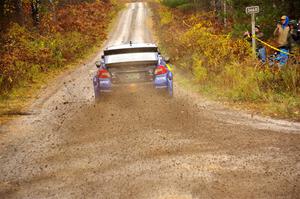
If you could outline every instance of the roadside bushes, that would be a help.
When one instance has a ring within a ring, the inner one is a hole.
[[[183,6],[189,3],[189,1],[187,0],[164,0],[160,1],[166,6],[170,7],[171,8],[175,8],[181,6]]]
[[[74,5],[68,5],[56,11],[54,20],[53,13],[46,13],[42,16],[39,31],[28,25],[23,27],[15,23],[11,23],[4,33],[1,33],[0,66],[0,95],[7,94],[12,89],[24,81],[33,81],[37,74],[42,72],[46,72],[50,69],[63,67],[67,64],[79,58],[90,48],[98,44],[106,38],[106,34],[107,26],[112,18],[113,4],[95,3],[85,3]]]
[[[281,70],[262,65],[259,61],[252,57],[250,44],[243,39],[233,38],[231,34],[224,31],[216,21],[216,17],[212,13],[206,12],[196,12],[184,13],[177,9],[169,8],[156,4],[151,5],[157,14],[155,21],[160,33],[159,36],[162,47],[168,54],[176,65],[189,71],[194,75],[194,79],[199,83],[199,87],[204,91],[214,95],[234,101],[241,101],[249,103],[255,103],[268,104],[265,111],[277,114],[279,112],[285,116],[300,119],[300,69],[298,65],[289,64]],[[171,17],[166,20],[166,12]]]
[[[249,44],[241,40],[233,41],[229,35],[216,34],[210,31],[211,27],[211,23],[199,21],[199,22],[183,33],[179,41],[182,47],[186,46],[190,47],[187,49],[193,51],[193,54],[196,54],[204,60],[204,64],[211,75],[217,75],[221,73],[224,69],[224,65],[229,63],[233,61],[238,62],[243,61],[249,54],[248,48]]]

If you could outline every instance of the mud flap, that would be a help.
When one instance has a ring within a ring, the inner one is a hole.
[[[172,72],[169,72],[168,75],[168,92],[170,97],[173,97],[173,76]]]
[[[168,83],[168,92],[170,97],[173,97],[173,80],[169,80]]]
[[[100,87],[99,78],[95,76],[94,76],[93,80],[94,92],[95,95],[95,99],[97,102],[100,98]]]

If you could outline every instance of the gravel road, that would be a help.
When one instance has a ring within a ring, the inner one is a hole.
[[[116,87],[112,93],[105,95],[99,103],[94,103],[92,83],[92,77],[95,70],[94,61],[102,55],[99,49],[99,54],[73,71],[63,75],[42,91],[40,95],[28,109],[31,115],[22,116],[0,128],[0,198],[88,198],[155,199],[246,198],[300,198],[300,124],[250,115],[244,112],[232,110],[217,103],[210,101],[175,83],[175,97],[171,100],[148,85],[127,85]],[[130,41],[137,42],[153,42],[151,27],[151,12],[146,3],[131,3],[123,10],[111,31],[109,38],[103,47]]]

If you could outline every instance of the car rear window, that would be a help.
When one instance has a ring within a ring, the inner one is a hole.
[[[158,48],[156,47],[140,47],[136,48],[125,48],[119,49],[105,50],[104,53],[105,56],[112,55],[120,54],[131,53],[135,53],[152,52],[158,52]]]

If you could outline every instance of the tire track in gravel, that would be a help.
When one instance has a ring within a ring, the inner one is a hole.
[[[59,78],[57,82],[46,89],[30,109],[36,114],[22,117],[8,125],[1,128],[0,139],[0,198],[99,198],[168,199],[179,198],[183,199],[196,198],[297,198],[300,194],[299,182],[300,168],[300,137],[299,124],[256,117],[252,118],[245,113],[229,110],[216,103],[205,100],[198,95],[175,84],[175,97],[171,100],[148,85],[126,85],[115,88],[114,92],[104,96],[96,105],[93,100],[92,76],[94,71],[94,61],[101,55],[100,51],[95,59],[71,73]],[[151,41],[150,32],[146,27],[150,11],[146,3],[132,3],[120,14],[118,22],[113,29],[105,46],[116,44],[127,38],[134,41],[135,34],[143,34],[144,41]],[[144,27],[130,26],[138,21]],[[135,19],[131,16],[140,16],[140,19]]]

